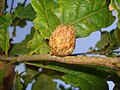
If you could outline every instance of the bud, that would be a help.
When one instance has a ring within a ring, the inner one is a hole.
[[[49,43],[51,50],[51,54],[58,56],[66,56],[72,53],[73,49],[74,51],[76,41],[75,36],[75,29],[71,26],[69,26],[59,25],[55,30],[50,37],[49,42]]]

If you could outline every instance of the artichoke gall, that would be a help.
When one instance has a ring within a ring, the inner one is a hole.
[[[70,54],[71,54],[75,47],[76,40],[75,35],[75,29],[71,26],[69,26],[59,25],[51,35],[49,40],[49,44],[51,49],[51,54],[58,56],[63,56],[61,57],[66,56]]]

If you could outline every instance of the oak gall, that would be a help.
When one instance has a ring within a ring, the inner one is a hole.
[[[72,53],[73,49],[74,51],[76,41],[75,36],[75,29],[71,26],[59,25],[51,35],[49,40],[49,44],[51,49],[51,54],[58,56],[66,56]]]

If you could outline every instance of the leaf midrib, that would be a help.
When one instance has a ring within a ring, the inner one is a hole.
[[[101,11],[107,7],[104,7],[100,9],[99,10],[89,14],[82,18],[75,21],[69,24],[72,25],[73,25],[80,21],[82,21],[84,19],[88,18],[88,17],[97,13]]]
[[[45,6],[44,2],[43,4],[44,9],[45,13],[45,16],[48,27],[51,33],[52,33],[52,31],[49,23],[48,16]]]
[[[31,55],[39,49],[45,44],[47,43],[45,42],[43,43],[38,47],[28,54]]]

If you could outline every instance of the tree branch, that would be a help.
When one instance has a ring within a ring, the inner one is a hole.
[[[107,53],[109,52],[99,52],[89,51],[91,52],[79,53],[74,53],[69,56],[73,56],[82,55],[92,54],[105,55],[109,54]]]
[[[12,13],[13,8],[14,0],[12,0],[10,9],[10,13]]]
[[[119,62],[120,64],[120,58],[103,57],[97,56],[71,56],[61,57],[53,56],[49,54],[41,54],[37,55],[33,55],[27,56],[27,55],[25,56],[11,57],[0,56],[0,60],[8,61],[15,60],[16,58],[17,62],[35,61],[53,61],[69,64],[83,64],[92,65],[96,65],[108,67],[113,68],[117,70],[119,70],[120,68],[120,67],[116,66],[118,65]]]
[[[0,15],[1,17],[4,13],[5,5],[5,0],[0,0]]]

